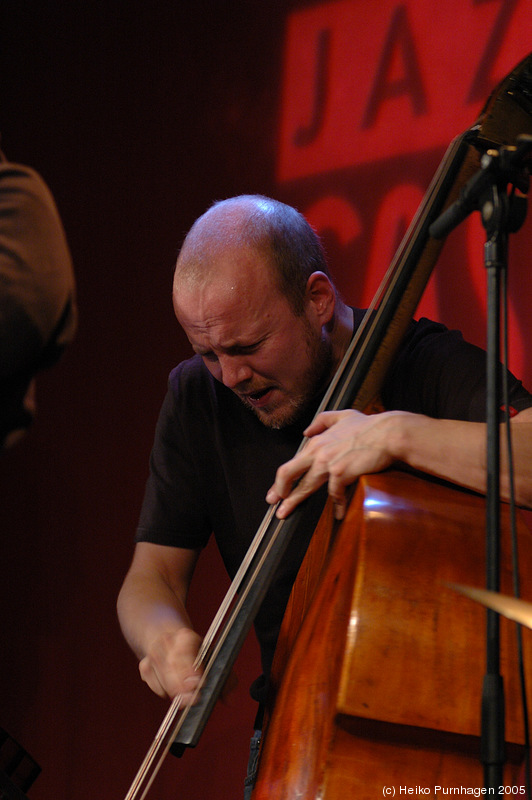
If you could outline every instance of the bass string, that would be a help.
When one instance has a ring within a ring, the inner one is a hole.
[[[260,571],[265,557],[282,532],[284,520],[280,520],[262,557],[249,577],[249,569],[263,541],[278,506],[271,506],[263,520],[203,640],[194,665],[195,669],[203,668],[202,676],[192,699],[183,709],[181,716],[176,722],[177,715],[181,711],[182,699],[181,694],[174,698],[125,800],[144,800],[171,746],[196,700],[212,668],[239,611]],[[330,406],[331,398],[341,381],[348,384],[350,375],[356,368],[363,351],[352,366],[346,380],[346,371],[354,352],[363,337],[370,338],[379,318],[374,316],[375,309],[386,305],[385,298],[393,290],[402,266],[408,258],[417,229],[425,223],[440,189],[444,170],[443,165],[453,156],[457,145],[453,142],[427,192],[428,201],[419,208],[404,236],[396,256],[388,268],[370,305],[320,405],[317,414]],[[332,410],[336,410],[342,406],[343,391],[339,393]],[[237,602],[234,602],[247,576],[248,581]],[[307,445],[308,439],[304,438],[298,449],[298,453]],[[228,619],[230,607],[234,608]],[[143,795],[138,794],[143,788]]]
[[[415,214],[392,261],[387,269],[356,333],[352,339],[343,359],[324,396],[317,413],[330,408],[331,398],[341,382],[343,386],[331,410],[345,407],[345,394],[364,354],[364,344],[360,347],[361,340],[370,341],[380,321],[380,315],[387,305],[387,300],[402,277],[403,268],[410,258],[414,245],[418,239],[418,232],[431,220],[443,183],[449,172],[449,165],[454,160],[465,138],[471,131],[467,131],[451,143],[426,192],[424,199]],[[353,355],[360,346],[359,354],[352,364]],[[308,440],[304,439],[300,448],[304,447]]]
[[[181,710],[182,696],[178,695],[174,699],[130,788],[125,800],[144,800],[173,742],[184,724],[187,715],[193,707],[215,663],[221,648],[226,640],[233,624],[262,569],[265,560],[281,534],[284,520],[279,520],[260,558],[254,566],[246,585],[233,605],[231,612],[221,633],[215,637],[222,625],[230,604],[229,595],[233,601],[237,593],[234,587],[236,576],[205,638],[194,665],[196,670],[206,662],[197,687],[190,702],[183,708],[180,718],[176,721],[176,717]],[[252,550],[256,553],[265,536],[266,517],[253,541]],[[246,569],[239,569],[239,583],[241,584],[252,560],[248,551],[245,561],[247,562]],[[277,507],[272,507],[271,514],[266,515],[270,521]],[[222,606],[226,613],[222,614]],[[155,763],[158,756],[159,760]]]

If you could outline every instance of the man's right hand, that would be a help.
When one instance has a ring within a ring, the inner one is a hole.
[[[146,654],[139,664],[139,670],[141,677],[156,694],[162,697],[167,696],[171,698],[181,695],[184,704],[192,703],[201,678],[201,668],[195,668],[195,662],[201,643],[201,637],[194,631],[189,628],[181,627],[174,631],[168,631],[161,634],[152,642]]]

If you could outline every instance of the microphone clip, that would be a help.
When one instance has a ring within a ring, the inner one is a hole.
[[[527,211],[527,198],[532,160],[532,135],[523,134],[517,137],[515,145],[489,149],[481,157],[481,168],[462,188],[458,199],[430,225],[429,234],[436,239],[444,238],[473,212],[479,209],[483,223],[489,235],[495,230],[500,231],[502,226],[508,232],[516,232],[523,225]]]

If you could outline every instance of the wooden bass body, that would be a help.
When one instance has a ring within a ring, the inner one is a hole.
[[[452,582],[483,587],[485,579],[485,499],[464,491],[404,473],[390,472],[360,478],[344,522],[335,525],[330,507],[323,516],[296,581],[282,627],[273,670],[272,715],[268,723],[253,800],[374,800],[378,797],[420,793],[439,798],[456,786],[482,790],[484,770],[480,761],[480,731],[482,682],[485,671],[485,609],[446,586]],[[525,786],[519,771],[524,752],[515,625],[504,618],[501,622],[501,671],[505,684],[507,760],[505,782],[514,787]],[[511,562],[507,521],[502,519],[501,592],[512,595]],[[519,551],[523,578],[532,574],[532,538],[525,525],[519,528]],[[530,664],[531,631],[524,631],[525,663]]]

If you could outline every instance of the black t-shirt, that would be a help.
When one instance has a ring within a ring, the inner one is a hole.
[[[275,477],[278,466],[291,458],[300,444],[303,432],[317,409],[319,399],[298,424],[278,430],[265,427],[233,392],[212,377],[198,355],[178,365],[170,374],[168,390],[158,421],[150,463],[150,470],[136,540],[187,548],[202,548],[213,533],[230,578],[235,575],[268,508],[264,498]],[[479,421],[485,418],[485,355],[483,351],[465,342],[459,333],[424,319],[411,324],[381,391],[385,408],[416,412],[439,418]],[[279,628],[291,588],[311,535],[311,530],[302,533],[291,544],[277,576],[256,618],[255,627],[261,647],[264,674],[269,672]],[[532,405],[532,397],[512,375],[510,379],[510,403],[517,412]],[[355,327],[360,323],[363,312],[355,309]],[[258,699],[262,699],[262,692],[257,689],[251,692]]]

